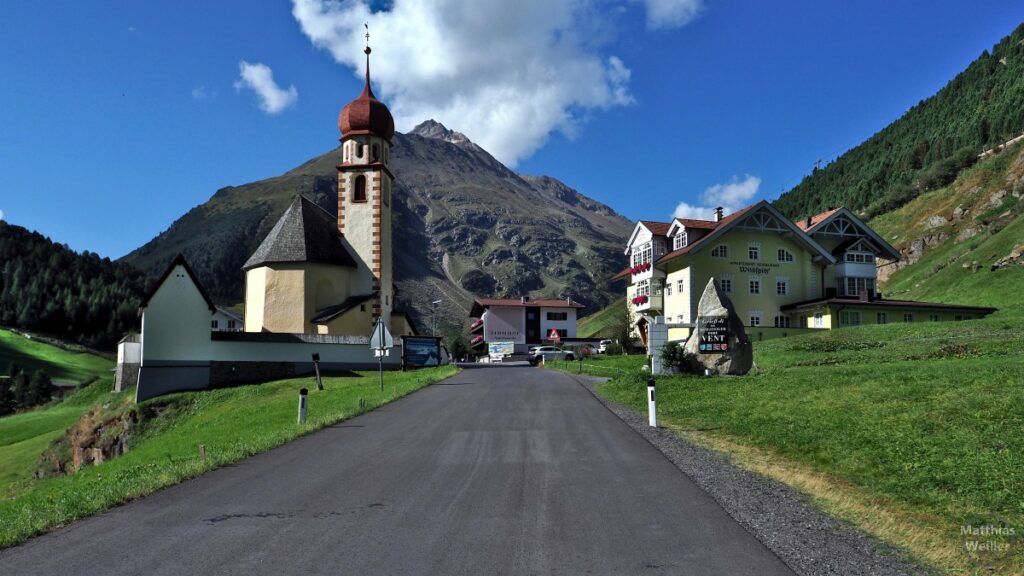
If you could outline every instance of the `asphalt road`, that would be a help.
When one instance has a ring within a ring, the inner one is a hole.
[[[624,574],[765,575],[793,573],[770,551],[734,521],[708,495],[569,376],[535,368],[492,366],[466,369],[462,374],[384,407],[276,449],[0,552],[0,574],[352,574]]]

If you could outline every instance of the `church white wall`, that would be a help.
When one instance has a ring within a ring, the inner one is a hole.
[[[263,326],[264,316],[266,279],[267,267],[259,267],[246,271],[245,320],[244,331],[249,332],[260,332]]]

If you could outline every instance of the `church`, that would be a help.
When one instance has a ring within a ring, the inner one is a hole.
[[[368,334],[378,316],[396,334],[412,334],[412,324],[403,313],[395,311],[392,229],[392,185],[394,177],[388,166],[391,141],[395,131],[393,118],[386,105],[376,99],[371,88],[369,61],[370,46],[365,49],[367,59],[364,90],[342,109],[338,121],[341,138],[341,162],[338,166],[337,218],[304,197],[298,195],[243,267],[245,275],[245,302],[244,331],[249,332],[340,334]]]
[[[242,267],[245,278],[245,300],[241,331],[219,329],[219,312],[182,254],[175,258],[141,303],[142,329],[138,338],[121,342],[115,386],[120,390],[137,383],[137,401],[173,391],[205,388],[289,377],[314,372],[313,357],[325,370],[396,369],[406,364],[405,338],[417,334],[407,314],[396,309],[393,262],[392,196],[394,176],[389,168],[391,142],[395,132],[393,118],[387,107],[375,97],[371,87],[369,61],[371,50],[367,45],[365,83],[362,93],[342,108],[338,121],[341,139],[336,216],[298,194]],[[401,344],[386,356],[375,356],[368,339],[379,318]],[[443,346],[434,338],[440,358]]]

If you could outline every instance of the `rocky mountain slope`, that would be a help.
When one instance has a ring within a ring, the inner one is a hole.
[[[524,176],[511,171],[463,135],[428,120],[407,134],[395,134],[390,164],[395,174],[395,263],[399,304],[412,311],[422,330],[431,323],[430,302],[439,298],[445,300],[437,314],[438,325],[451,331],[463,325],[473,295],[493,297],[570,297],[585,304],[589,312],[599,309],[622,295],[612,292],[607,280],[621,263],[621,251],[632,224],[609,208],[548,177]],[[216,301],[229,304],[241,302],[244,283],[241,266],[297,193],[305,194],[332,213],[336,213],[336,165],[341,159],[337,148],[277,177],[217,191],[210,200],[188,212],[155,238],[123,259],[154,276],[180,251],[187,257]]]

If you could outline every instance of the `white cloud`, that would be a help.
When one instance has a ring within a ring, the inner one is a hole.
[[[260,101],[259,105],[260,109],[269,114],[276,114],[295,104],[298,98],[298,92],[294,85],[285,90],[280,87],[274,80],[271,68],[261,63],[251,64],[243,60],[239,62],[240,75],[239,80],[234,83],[236,90],[249,89],[256,93]]]
[[[476,0],[394,0],[384,9],[373,12],[365,0],[293,0],[292,12],[301,29],[314,45],[329,52],[338,63],[353,68],[360,77],[365,66],[363,24],[368,22],[373,50],[371,67],[377,95],[387,101],[399,130],[406,131],[429,117],[463,133],[510,166],[542,147],[554,131],[572,137],[589,112],[627,105],[634,101],[629,89],[630,70],[621,59],[604,51],[624,20],[613,10],[602,11],[591,3],[574,0],[529,0],[493,2]]]
[[[203,100],[213,95],[207,90],[205,86],[199,86],[192,89],[191,95],[194,100]]]
[[[0,220],[1,222],[4,218],[4,214],[3,210],[0,210]]]
[[[724,208],[726,214],[733,212],[748,205],[756,195],[762,182],[761,178],[747,174],[742,180],[737,176],[733,176],[728,182],[716,184],[709,187],[701,194],[701,205],[692,205],[685,202],[680,202],[673,213],[673,218],[712,219],[714,215],[714,208],[720,206]]]
[[[703,9],[703,0],[644,0],[647,14],[647,26],[651,29],[675,28],[683,26],[697,17]]]

